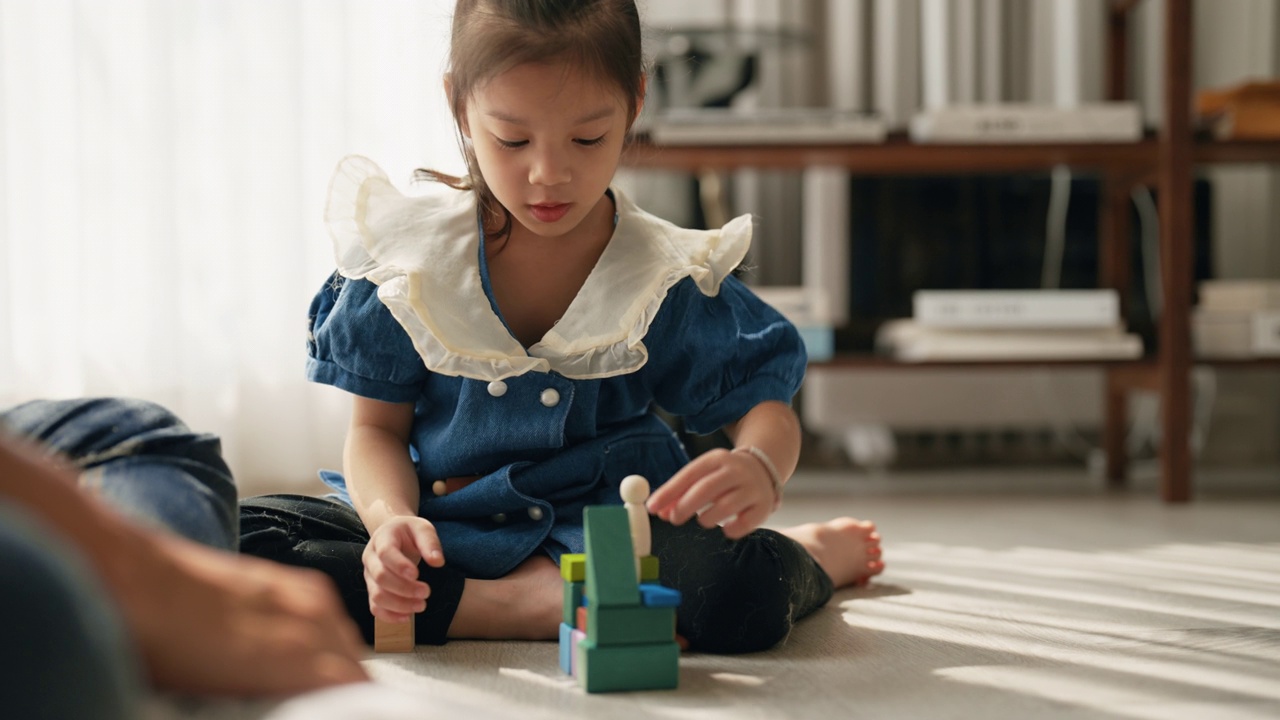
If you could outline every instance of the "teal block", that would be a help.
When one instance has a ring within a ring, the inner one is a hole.
[[[634,606],[610,607],[588,606],[587,611],[587,638],[590,643],[601,646],[653,644],[673,641],[675,634],[675,613],[674,608]]]
[[[567,624],[561,623],[559,631],[559,661],[561,669],[567,674],[572,675],[572,659],[574,650],[573,639],[573,627]]]
[[[566,582],[563,583],[563,609],[562,622],[573,626],[576,622],[576,609],[583,604],[584,590],[585,586],[585,582]]]
[[[629,524],[625,508],[618,506],[588,506],[584,512],[584,522],[586,553],[586,583],[585,592],[593,606],[639,605],[639,594]]]
[[[680,591],[653,583],[640,583],[639,588],[642,604],[647,607],[663,607],[674,608],[679,606],[682,600]]]
[[[578,648],[578,681],[588,693],[637,690],[672,689],[677,688],[679,677],[679,647],[675,642],[641,645],[613,646],[598,646],[586,641],[580,641]]]

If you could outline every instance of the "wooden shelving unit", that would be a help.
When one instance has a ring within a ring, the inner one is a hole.
[[[1194,165],[1213,163],[1280,163],[1280,142],[1233,141],[1223,142],[1196,138],[1191,124],[1192,0],[1162,0],[1165,14],[1165,37],[1163,125],[1156,136],[1129,143],[1006,145],[916,145],[903,135],[891,136],[884,144],[660,147],[640,141],[627,151],[623,162],[638,168],[681,169],[696,173],[746,168],[799,170],[813,166],[839,167],[856,174],[995,173],[1042,171],[1059,164],[1097,172],[1103,180],[1099,234],[1100,286],[1115,288],[1125,298],[1131,271],[1128,250],[1130,193],[1136,185],[1156,185],[1159,207],[1163,310],[1158,326],[1158,347],[1150,359],[1126,362],[981,363],[985,366],[1040,367],[1093,365],[1104,369],[1107,379],[1104,443],[1109,483],[1118,486],[1125,484],[1127,469],[1124,443],[1128,392],[1139,388],[1157,391],[1161,399],[1161,437],[1185,439],[1162,442],[1160,447],[1161,493],[1165,502],[1189,502],[1192,486],[1190,373],[1191,369],[1190,315],[1194,286],[1192,262],[1192,174]],[[1107,17],[1106,89],[1109,100],[1127,98],[1129,58],[1128,33],[1131,10],[1142,0],[1111,0]],[[825,365],[857,369],[975,367],[976,363],[901,363],[883,358],[840,356]],[[1280,360],[1200,362],[1222,368],[1280,369]]]

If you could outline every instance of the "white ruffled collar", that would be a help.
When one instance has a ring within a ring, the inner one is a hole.
[[[450,190],[419,197],[407,197],[392,185],[384,172],[369,159],[352,155],[341,162],[331,182],[326,217],[339,272],[348,278],[366,278],[379,285],[378,295],[410,337],[428,369],[442,374],[491,381],[534,372],[555,372],[572,379],[604,378],[633,372],[644,365],[649,355],[643,340],[669,289],[685,277],[692,277],[704,294],[714,297],[725,277],[744,259],[753,229],[750,215],[739,216],[718,230],[686,230],[641,210],[617,189],[613,189],[618,219],[612,239],[560,321],[527,350],[516,340],[493,310],[479,270],[480,239],[474,193]]]

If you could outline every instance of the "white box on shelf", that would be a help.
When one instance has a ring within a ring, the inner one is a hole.
[[[879,116],[855,111],[820,108],[773,108],[744,111],[722,108],[706,108],[690,109],[675,108],[665,110],[655,115],[649,127],[649,133],[655,142],[665,145],[778,145],[816,143],[879,143],[885,141],[886,123]]]
[[[1135,102],[1106,102],[1067,107],[1020,103],[991,103],[949,106],[923,111],[914,115],[910,123],[910,135],[913,141],[921,143],[964,143],[1007,144],[1049,142],[1128,142],[1142,139],[1143,131],[1140,110]]]
[[[944,328],[1020,328],[1026,329],[1049,328],[1054,329],[1071,328],[1106,329],[1120,327],[1119,296],[1113,289],[1094,290],[917,290],[913,296],[913,317],[921,326]]]
[[[1257,356],[1280,356],[1280,310],[1267,310],[1253,313],[1251,325],[1252,333],[1252,348]]]
[[[966,362],[1036,360],[1120,360],[1141,358],[1143,351],[1142,338],[1115,327],[1106,329],[1060,329],[1056,330],[1004,329],[958,329],[925,327],[911,320],[902,319],[887,322],[877,331],[876,345],[880,351],[905,362],[958,361]]]
[[[1205,280],[1199,285],[1200,307],[1216,311],[1249,311],[1271,309],[1280,309],[1280,280]]]

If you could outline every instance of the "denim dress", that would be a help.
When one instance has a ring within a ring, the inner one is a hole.
[[[766,400],[789,402],[798,389],[807,363],[802,341],[792,325],[730,274],[749,246],[751,223],[746,215],[712,232],[684,230],[642,211],[616,189],[611,189],[618,215],[612,239],[565,315],[540,342],[525,349],[508,331],[492,294],[473,192],[451,191],[409,198],[394,188],[376,165],[362,158],[347,158],[334,177],[326,214],[339,268],[314,297],[309,314],[307,377],[374,400],[415,404],[409,451],[421,485],[419,515],[434,522],[449,564],[476,578],[502,577],[536,551],[553,557],[584,550],[582,510],[590,504],[621,504],[618,487],[626,475],[643,474],[655,489],[690,460],[676,434],[655,414],[655,407],[682,418],[689,431],[710,434]],[[442,497],[430,492],[434,481],[475,474],[480,479]],[[341,501],[351,502],[341,474],[325,470],[320,475]]]

